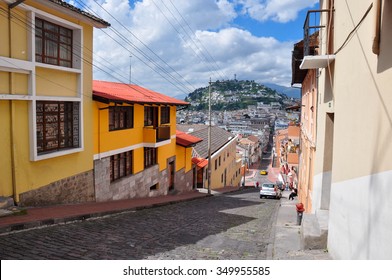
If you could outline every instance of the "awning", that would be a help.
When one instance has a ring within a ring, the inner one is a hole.
[[[313,56],[306,56],[304,57],[300,66],[300,69],[311,69],[326,68],[329,64],[335,60],[335,55],[317,55]]]

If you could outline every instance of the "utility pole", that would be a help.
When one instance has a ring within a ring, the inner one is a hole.
[[[208,194],[211,194],[211,79],[210,77],[209,86],[209,116],[208,135],[208,172],[207,176],[208,182]]]

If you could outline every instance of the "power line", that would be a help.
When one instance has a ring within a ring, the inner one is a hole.
[[[150,62],[154,64],[157,68],[164,72],[167,75],[174,80],[179,83],[190,91],[185,84],[185,83],[189,85],[195,91],[195,87],[191,84],[180,74],[166,62],[150,48],[131,31],[125,26],[120,22],[109,12],[100,4],[95,0],[93,1],[121,26],[129,33],[139,42],[147,49],[159,60],[162,62],[181,78],[184,82],[180,81],[165,69],[157,63],[147,54],[133,43],[127,38],[120,33],[113,27],[111,28],[115,34],[125,41],[134,49]],[[83,7],[87,9],[96,14],[95,12],[85,5]],[[84,5],[80,1],[76,0],[80,5]],[[143,60],[136,56],[140,61],[144,62]],[[150,68],[156,72],[151,66]],[[164,78],[167,80],[166,78],[162,76]]]
[[[25,21],[25,18],[23,18],[19,16],[14,12],[12,18],[17,20],[23,24],[17,23],[19,22],[14,21],[15,24],[20,26],[27,31],[29,31],[36,27],[35,26],[32,22]],[[112,77],[116,80],[124,84],[127,84],[117,78],[117,77],[113,76],[111,72],[109,72],[94,64],[85,58],[76,53],[72,54],[77,57],[82,61],[98,69],[103,72]],[[68,90],[74,91],[74,89],[72,89],[68,88],[63,85],[59,84],[54,81],[47,78],[36,73],[34,73],[36,77],[39,77],[44,79],[65,89]],[[141,91],[137,88],[135,88],[130,85],[128,85],[130,88],[141,93],[147,95],[145,96],[150,96],[148,92],[149,91],[145,92]],[[4,11],[4,14],[0,14],[6,18],[8,18],[8,11],[0,7],[0,11]],[[92,50],[88,49],[86,46],[82,46],[75,43],[74,42],[74,46],[79,47],[82,49],[82,47],[87,49],[88,50],[93,54]],[[23,70],[23,69],[12,63],[11,63],[16,69]],[[87,97],[91,97],[92,96],[82,94]],[[110,68],[107,69],[111,70]],[[92,56],[91,59],[92,61]]]
[[[206,53],[208,55],[209,59],[207,58],[205,59],[212,61],[214,64],[219,75],[221,75],[222,78],[225,79],[225,75],[224,73],[220,73],[219,66],[218,66],[216,61],[209,52],[208,50],[196,35],[195,38],[197,41],[199,43]],[[193,30],[188,22],[177,8],[172,1],[173,0],[169,0],[171,4],[174,8],[178,14],[185,23],[188,28],[189,29],[191,34],[195,34],[194,30]],[[163,4],[163,1],[161,0],[162,2]],[[204,54],[203,55],[204,57]]]

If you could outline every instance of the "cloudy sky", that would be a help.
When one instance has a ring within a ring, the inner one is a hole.
[[[303,38],[303,25],[307,10],[316,8],[318,0],[141,0],[137,1],[117,0],[69,0],[68,2],[98,16],[111,23],[111,27],[103,30],[94,29],[94,79],[129,83],[130,82],[172,96],[189,93],[197,88],[207,86],[210,78],[214,81],[225,79],[233,79],[235,75],[239,80],[254,80],[261,83],[266,82],[289,86],[291,81],[291,52],[294,44]]]

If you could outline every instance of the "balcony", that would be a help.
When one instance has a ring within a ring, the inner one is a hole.
[[[163,141],[168,140],[171,138],[170,131],[170,126],[160,126],[155,128],[151,126],[148,126],[143,128],[143,141],[146,143],[157,143]]]
[[[327,67],[335,58],[335,55],[332,54],[320,55],[320,47],[319,36],[320,30],[328,26],[319,24],[321,17],[322,13],[328,13],[331,11],[327,9],[323,9],[321,10],[308,10],[304,25],[303,55],[302,61],[299,67],[300,70],[323,68]],[[301,54],[299,50],[294,50],[293,55],[293,62],[294,60],[294,55],[296,55],[296,61],[298,61]],[[311,22],[315,22],[312,26]]]

